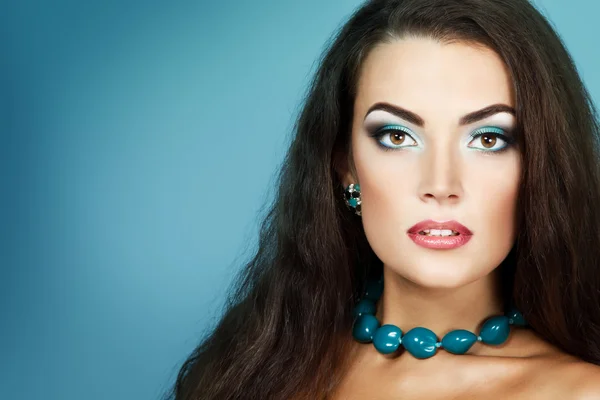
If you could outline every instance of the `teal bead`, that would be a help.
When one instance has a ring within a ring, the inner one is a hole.
[[[352,207],[356,207],[358,204],[358,202],[356,198],[350,198],[348,201],[348,202]]]
[[[495,316],[486,320],[482,327],[480,332],[480,336],[483,342],[487,344],[495,345],[499,345],[505,342],[509,335],[510,331],[509,319],[505,316]]]
[[[398,348],[402,340],[402,332],[400,328],[394,325],[387,324],[380,327],[376,330],[373,338],[373,342],[374,346],[380,353],[385,354],[389,354],[395,352]]]
[[[416,327],[406,332],[402,339],[402,343],[405,348],[410,354],[419,359],[423,359],[431,357],[436,354],[438,346],[436,346],[437,341],[437,337],[434,332],[426,328],[420,327]]]
[[[354,316],[355,318],[361,315],[366,314],[375,314],[376,312],[376,307],[375,302],[369,299],[361,299],[354,309]]]
[[[360,185],[358,184],[354,184],[354,190],[356,191],[360,191]]]
[[[509,323],[518,326],[525,326],[526,322],[523,316],[519,311],[514,308],[511,308],[506,314],[506,315],[509,319]]]
[[[367,314],[363,314],[356,319],[353,326],[353,337],[358,341],[364,343],[368,343],[373,340],[373,336],[380,324],[376,317],[373,315]]]
[[[443,337],[441,342],[444,349],[451,353],[456,354],[465,354],[472,346],[477,340],[477,335],[469,331],[460,329],[449,332]]]
[[[378,301],[381,296],[383,291],[383,281],[381,280],[375,281],[369,280],[371,281],[367,281],[365,291],[364,298],[374,301]]]

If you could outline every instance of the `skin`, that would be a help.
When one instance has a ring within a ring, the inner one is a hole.
[[[440,337],[454,329],[466,329],[476,333],[487,316],[503,313],[498,283],[498,267],[514,244],[521,166],[521,153],[517,147],[492,134],[473,138],[470,134],[482,132],[500,132],[510,138],[517,121],[511,112],[499,112],[465,125],[458,123],[464,115],[497,104],[515,108],[515,99],[510,74],[499,56],[491,50],[475,44],[462,42],[442,44],[430,39],[413,37],[378,45],[367,57],[362,67],[354,107],[350,153],[346,168],[339,172],[344,185],[361,183],[362,221],[369,244],[384,264],[384,292],[377,306],[377,317],[381,323],[398,325],[404,332],[416,326],[428,327]],[[600,368],[572,357],[546,342],[529,329],[513,327],[508,341],[499,347],[476,343],[466,355],[453,355],[441,349],[431,359],[419,360],[406,353],[383,356],[371,346],[353,342],[348,372],[334,398],[345,399],[436,398],[555,398],[600,398]],[[414,243],[406,233],[411,226],[425,219],[459,221],[473,232],[471,240],[462,247],[444,250],[423,248]],[[382,102],[411,111],[422,119],[422,126],[387,111],[368,112],[373,105]],[[392,130],[379,137],[372,137],[379,127],[390,126],[406,130]],[[392,147],[386,152],[380,144]],[[506,146],[505,152],[493,152]]]

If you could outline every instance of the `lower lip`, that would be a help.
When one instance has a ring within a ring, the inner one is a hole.
[[[452,249],[460,247],[464,245],[471,239],[472,235],[465,235],[461,234],[454,236],[431,236],[421,235],[417,233],[408,233],[408,235],[417,245],[428,248],[437,249]]]

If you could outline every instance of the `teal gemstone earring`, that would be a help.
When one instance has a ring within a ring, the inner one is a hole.
[[[356,214],[360,216],[361,214],[361,208],[360,185],[352,183],[346,187],[344,194],[344,199],[348,207],[353,208]]]

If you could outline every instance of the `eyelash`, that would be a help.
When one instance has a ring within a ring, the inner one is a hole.
[[[485,153],[499,154],[506,151],[514,145],[515,139],[502,133],[491,131],[489,130],[495,130],[505,132],[503,129],[494,127],[487,127],[485,128],[480,128],[470,135],[471,141],[485,135],[492,136],[496,138],[499,138],[507,144],[504,147],[498,150],[490,150],[474,149]],[[381,138],[387,134],[393,133],[393,131],[399,131],[412,138],[416,143],[416,141],[408,131],[406,128],[392,125],[387,125],[380,128],[376,129],[374,133],[370,135],[374,138],[379,146],[385,151],[393,151],[402,149],[408,147],[413,147],[415,146],[390,147],[381,143]]]

